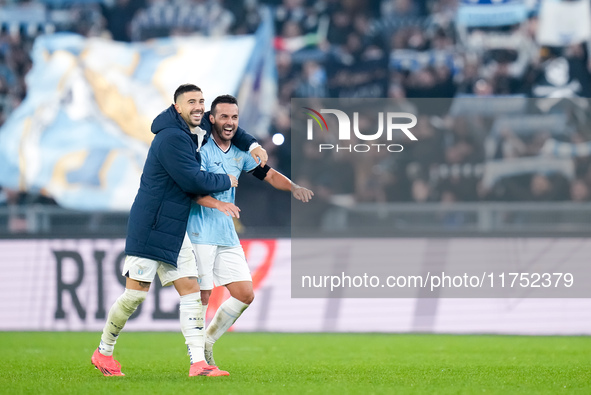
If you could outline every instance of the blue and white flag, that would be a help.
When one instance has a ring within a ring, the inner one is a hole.
[[[200,86],[208,103],[221,94],[237,94],[251,58],[257,54],[255,36],[247,36],[220,38],[189,37],[160,39],[142,43],[124,43],[98,38],[86,38],[73,34],[42,35],[36,40],[32,53],[33,67],[26,78],[28,90],[25,100],[10,116],[0,130],[0,185],[7,188],[36,192],[43,191],[64,207],[85,210],[128,210],[135,196],[148,148],[153,136],[149,129],[153,118],[173,102],[173,93],[180,84],[193,83]],[[256,125],[241,121],[241,126],[250,131]],[[264,127],[265,120],[258,117],[256,129]],[[265,114],[254,104],[253,109]]]
[[[467,27],[490,27],[514,25],[523,22],[528,17],[528,10],[524,0],[461,0],[457,14],[457,25]]]
[[[481,96],[470,94],[459,94],[454,97],[450,110],[450,114],[454,116],[483,116],[494,117],[505,114],[522,114],[526,111],[527,105],[527,98],[523,95],[519,94],[511,95],[487,96]]]
[[[404,50],[393,50],[390,55],[389,63],[389,67],[395,70],[412,71],[416,71],[428,67],[432,67],[445,66],[454,72],[458,71],[461,67],[459,60],[455,53],[451,51],[441,50],[419,51],[402,49]]]
[[[557,157],[558,158],[586,158],[591,156],[591,142],[572,143],[559,141],[551,138],[546,140],[540,151],[541,155]]]
[[[247,125],[251,134],[257,137],[262,137],[268,134],[270,123],[277,100],[277,76],[274,45],[274,28],[272,16],[268,8],[262,8],[263,20],[255,35],[255,49],[247,65],[238,89],[237,97],[240,108],[240,125]]]
[[[500,116],[495,118],[491,131],[491,137],[500,138],[503,134],[503,132],[507,130],[519,136],[530,136],[537,133],[547,132],[554,136],[567,135],[573,131],[567,125],[567,118],[565,114],[557,113],[547,114],[528,115],[524,114],[508,116]]]

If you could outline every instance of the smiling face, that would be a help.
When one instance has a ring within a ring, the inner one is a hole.
[[[216,140],[226,143],[230,141],[235,135],[238,125],[239,116],[238,105],[231,103],[218,103],[212,111],[210,118],[212,125]]]
[[[191,92],[186,92],[178,96],[175,105],[176,110],[191,129],[200,125],[205,110],[203,95],[201,91],[189,91]]]

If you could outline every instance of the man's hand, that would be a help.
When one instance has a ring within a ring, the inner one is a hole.
[[[236,218],[240,218],[240,214],[239,213],[241,210],[235,205],[231,203],[218,201],[218,202],[215,206],[216,209],[225,214],[232,217]]]
[[[251,155],[256,162],[262,167],[264,167],[268,160],[268,156],[267,151],[260,146],[258,146],[251,151]]]
[[[237,206],[232,203],[220,201],[216,199],[209,195],[204,195],[195,197],[195,202],[202,206],[207,208],[216,209],[225,214],[232,217],[236,218],[240,218],[239,212],[241,211]]]
[[[292,194],[296,199],[304,202],[308,202],[314,195],[314,193],[310,190],[306,188],[300,186],[296,184],[293,184],[291,190]]]
[[[231,187],[237,187],[238,185],[238,179],[234,176],[230,174],[227,176],[229,176],[231,183]]]

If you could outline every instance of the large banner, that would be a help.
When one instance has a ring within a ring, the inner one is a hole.
[[[550,46],[568,46],[588,41],[591,37],[591,9],[589,0],[564,1],[554,0],[542,0],[539,15],[539,19],[536,38],[539,44]]]
[[[520,23],[526,20],[528,11],[525,1],[521,0],[462,0],[458,8],[456,21],[458,25],[468,27],[491,27],[513,25]]]
[[[501,333],[505,334],[568,335],[591,334],[591,299],[559,298],[527,299],[527,290],[510,298],[340,298],[310,298],[305,295],[292,295],[292,243],[286,238],[242,241],[252,273],[256,298],[233,328],[238,331],[313,332],[421,332],[444,333]],[[124,258],[124,239],[50,239],[46,240],[0,240],[4,285],[0,289],[0,330],[59,331],[97,331],[97,340],[110,307],[123,290],[124,278],[119,274]],[[484,251],[493,251],[519,265],[521,272],[527,272],[532,262],[541,259],[534,252],[540,244],[548,247],[540,252],[558,265],[591,254],[591,244],[583,239],[469,239],[418,239],[392,239],[389,243],[394,256],[410,265],[432,265],[435,261],[443,267],[452,262],[475,262]],[[178,295],[172,287],[162,288],[156,280],[147,298],[125,327],[130,331],[179,331]],[[210,300],[209,318],[228,295],[222,289],[216,288]],[[314,296],[323,280],[314,279],[308,296]],[[412,256],[400,254],[412,245]],[[323,282],[332,287],[334,277]],[[507,287],[512,279],[507,273]],[[353,287],[358,280],[352,277]]]
[[[264,23],[257,35],[216,38],[194,37],[165,38],[141,43],[124,43],[98,38],[87,38],[73,34],[60,34],[41,36],[36,40],[32,53],[33,67],[27,76],[28,91],[25,100],[11,115],[0,130],[0,186],[19,190],[45,193],[54,198],[61,207],[85,210],[128,210],[136,193],[147,150],[153,137],[150,128],[153,118],[173,103],[173,93],[180,84],[193,83],[201,87],[204,93],[207,109],[214,98],[222,94],[236,94],[244,103],[241,113],[241,126],[254,133],[266,133],[273,105],[269,101],[276,97],[275,88],[274,60],[272,54],[255,50],[258,46],[271,48],[272,33]],[[260,95],[266,100],[254,100]]]

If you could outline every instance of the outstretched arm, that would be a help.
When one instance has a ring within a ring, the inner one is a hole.
[[[300,186],[294,183],[288,178],[282,174],[271,168],[270,167],[264,179],[264,180],[278,190],[291,191],[293,196],[295,198],[304,202],[308,202],[314,194],[311,190]]]
[[[236,218],[240,217],[239,213],[241,210],[235,205],[231,203],[225,202],[220,201],[216,199],[209,195],[203,196],[198,196],[194,199],[200,206],[216,209],[225,214],[232,217]]]

